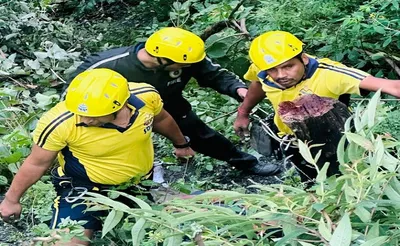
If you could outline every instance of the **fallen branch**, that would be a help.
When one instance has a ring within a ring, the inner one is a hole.
[[[200,37],[203,41],[207,40],[210,36],[217,33],[221,31],[227,27],[231,27],[232,25],[237,28],[245,35],[249,35],[249,34],[245,26],[239,25],[238,24],[233,18],[234,15],[237,10],[243,5],[246,0],[241,0],[243,1],[239,2],[231,12],[227,19],[227,20],[220,21],[207,28],[206,29],[200,36]]]
[[[208,39],[212,35],[221,31],[227,27],[229,27],[229,21],[225,20],[218,22],[207,28],[206,29],[200,36],[200,38],[204,41]]]
[[[206,122],[204,123],[207,124],[208,124],[217,120],[231,115],[237,112],[236,108],[234,111],[229,112],[217,117]]]
[[[56,234],[56,235],[45,237],[36,237],[32,239],[33,243],[32,245],[36,245],[35,243],[41,242],[44,243],[48,243],[52,242],[56,240],[58,241],[62,239],[61,236]]]
[[[9,76],[6,77],[11,80],[17,85],[22,87],[26,89],[35,89],[39,86],[36,85],[24,84],[13,78]]]
[[[386,56],[383,56],[384,59],[392,68],[396,72],[399,77],[400,75],[400,69],[393,60]],[[363,50],[367,55],[371,56],[375,53],[373,53],[367,50]]]
[[[240,20],[240,24],[241,30],[244,34],[249,35],[250,35],[250,34],[247,29],[245,23],[246,19],[244,18]]]

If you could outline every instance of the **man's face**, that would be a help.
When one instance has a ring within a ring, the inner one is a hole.
[[[307,65],[309,61],[307,56],[303,53],[301,57],[302,61],[297,57],[291,59],[273,68],[267,70],[267,74],[278,84],[285,89],[289,88],[295,85],[301,81],[305,73],[305,65]]]
[[[115,118],[113,114],[111,114],[104,116],[96,117],[80,116],[80,122],[84,123],[88,126],[92,126],[97,127],[104,125],[104,124],[112,122],[114,119]]]

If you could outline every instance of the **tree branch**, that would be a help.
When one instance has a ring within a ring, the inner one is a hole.
[[[210,36],[221,31],[227,27],[229,27],[229,21],[225,20],[221,21],[220,21],[207,28],[206,29],[200,36],[200,37],[203,41],[207,40]]]
[[[242,1],[238,3],[234,9],[233,9],[228,18],[228,20],[234,19],[233,18],[233,16],[235,13],[240,7],[241,6],[243,5],[246,0],[242,0]]]
[[[238,25],[234,19],[233,21],[233,16],[238,9],[243,5],[246,0],[242,0],[242,1],[238,3],[234,9],[232,10],[227,19],[227,20],[220,21],[207,28],[206,29],[200,36],[200,37],[203,41],[207,40],[210,36],[221,31],[227,27],[231,27],[231,21],[235,27],[239,29],[242,33],[248,35],[248,33],[245,27],[241,26]]]
[[[386,56],[383,57],[386,62],[392,67],[399,77],[400,77],[400,69],[393,60]],[[366,54],[370,56],[374,54],[373,53],[367,50],[363,50]]]

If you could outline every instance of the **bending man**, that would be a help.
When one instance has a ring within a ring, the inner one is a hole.
[[[56,228],[61,219],[69,216],[73,220],[86,220],[85,229],[85,234],[90,238],[94,230],[101,227],[97,212],[84,212],[86,206],[81,204],[75,207],[72,205],[81,203],[83,199],[76,199],[86,191],[96,191],[134,179],[139,181],[142,177],[146,177],[152,170],[154,152],[151,137],[152,129],[164,135],[177,145],[183,145],[187,142],[172,117],[164,110],[160,96],[154,88],[142,83],[128,83],[124,77],[110,69],[94,69],[80,74],[71,82],[66,96],[66,100],[59,103],[42,116],[34,132],[34,143],[31,153],[24,162],[15,177],[3,201],[0,205],[1,216],[5,222],[10,221],[12,216],[18,218],[21,212],[20,198],[27,189],[37,181],[51,166],[57,156],[61,166],[53,172],[53,180],[58,196],[55,201],[51,227]],[[193,150],[189,147],[174,150],[178,157],[189,157],[194,155]],[[84,244],[88,243],[74,239],[71,245]],[[133,92],[144,89],[147,91],[135,96]]]

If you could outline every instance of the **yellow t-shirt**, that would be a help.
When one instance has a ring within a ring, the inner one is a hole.
[[[127,103],[132,112],[130,124],[127,128],[121,128],[109,123],[101,127],[93,127],[77,126],[81,117],[67,110],[64,101],[59,103],[42,116],[34,132],[34,142],[42,148],[52,151],[59,151],[58,159],[63,170],[66,175],[72,177],[75,181],[84,183],[90,181],[95,183],[111,185],[120,184],[134,178],[139,178],[150,172],[153,164],[154,153],[151,136],[153,120],[155,115],[159,114],[163,106],[162,101],[157,91],[152,86],[142,83],[129,83],[131,95]]]
[[[307,66],[305,79],[298,84],[290,88],[282,90],[274,84],[274,81],[269,77],[265,71],[260,71],[253,63],[244,76],[245,79],[252,81],[257,81],[262,83],[262,88],[265,92],[267,97],[271,102],[275,112],[277,111],[279,103],[286,101],[292,101],[304,94],[315,94],[322,97],[327,97],[337,99],[343,94],[360,94],[359,86],[360,82],[366,77],[371,75],[360,70],[348,67],[338,62],[336,62],[326,58],[320,59],[316,59],[309,57],[309,63]],[[277,113],[274,118],[274,121],[280,131],[280,134],[292,134],[292,131],[282,122]]]

